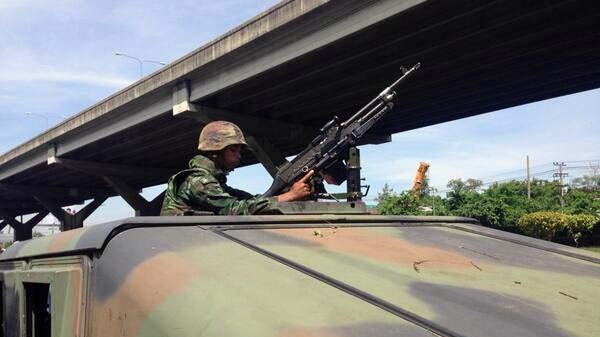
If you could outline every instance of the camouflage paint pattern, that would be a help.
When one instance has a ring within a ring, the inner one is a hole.
[[[359,330],[384,331],[387,336],[400,335],[429,336],[428,332],[323,284],[206,230],[173,228],[158,231],[144,228],[125,232],[111,241],[105,253],[98,261],[95,283],[99,285],[94,291],[94,304],[92,309],[91,336],[264,336],[325,336],[360,335]],[[140,255],[128,255],[125,259],[123,253],[131,250],[131,239],[140,244],[135,249]],[[174,251],[171,238],[180,241]]]
[[[17,315],[25,312],[26,284],[46,284],[50,285],[51,298],[48,303],[52,318],[51,325],[52,336],[62,336],[67,337],[84,336],[85,311],[84,307],[87,288],[87,283],[90,261],[88,257],[77,256],[79,257],[62,257],[50,259],[41,259],[6,270],[7,262],[0,263],[0,270],[3,276],[4,292],[6,296],[5,307],[5,332],[4,336],[9,337],[26,336],[25,315]]]
[[[255,214],[270,211],[269,205],[275,198],[262,198],[258,196],[254,196],[246,192],[229,187],[226,183],[227,172],[217,168],[212,160],[202,155],[197,155],[189,161],[189,169],[179,172],[169,179],[160,215],[168,216],[182,215],[187,212],[198,211],[206,211],[221,215],[244,215]]]
[[[562,256],[515,244],[443,227],[405,228],[390,227],[350,228],[338,227],[321,229],[310,228],[230,231],[234,237],[321,272],[326,272],[329,276],[379,297],[431,321],[437,322],[463,336],[600,336],[600,300],[597,295],[600,288],[600,264]]]
[[[375,216],[311,217],[295,216],[209,217],[156,217],[130,219],[132,223],[97,225],[69,239],[63,237],[31,240],[23,243],[8,262],[5,255],[0,256],[0,273],[10,314],[22,294],[19,284],[24,281],[52,282],[53,329],[57,336],[427,336],[435,335],[427,324],[444,327],[444,336],[600,336],[600,300],[597,295],[600,288],[600,256],[595,254],[464,223],[445,222],[439,217],[431,220]],[[90,257],[42,257],[44,248],[56,254],[59,245],[72,255],[86,249]],[[393,305],[422,320],[417,325],[388,309]],[[343,289],[314,277],[310,270],[324,274],[349,288]],[[358,290],[383,300],[382,305],[374,305],[357,295]],[[5,336],[19,336],[12,329]]]
[[[22,312],[22,292],[18,280],[18,276],[21,270],[25,269],[25,263],[21,261],[16,261],[12,262],[0,262],[0,282],[3,288],[2,291],[4,298],[0,300],[0,304],[4,305],[3,309],[4,317],[3,323],[4,327],[4,336],[8,337],[19,336],[20,330],[20,318],[18,314],[10,315],[7,313],[15,313]]]
[[[215,121],[207,124],[202,130],[199,137],[199,144],[198,149],[201,151],[219,151],[230,145],[248,145],[240,128],[236,124],[225,121]]]

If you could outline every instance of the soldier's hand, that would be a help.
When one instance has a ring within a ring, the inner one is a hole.
[[[278,201],[280,202],[295,201],[304,199],[310,195],[310,191],[309,180],[314,173],[312,169],[303,177],[292,185],[289,191],[285,193],[278,196]]]

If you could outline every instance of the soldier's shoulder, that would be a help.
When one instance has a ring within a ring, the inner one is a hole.
[[[189,170],[192,172],[189,172],[186,178],[186,182],[187,182],[193,185],[202,184],[204,185],[214,183],[218,183],[218,181],[214,175],[212,175],[210,171],[201,168],[197,168],[199,169]]]

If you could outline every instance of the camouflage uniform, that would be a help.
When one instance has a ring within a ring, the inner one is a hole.
[[[221,215],[244,215],[262,213],[270,211],[269,207],[272,201],[276,201],[275,198],[263,198],[226,186],[226,176],[228,172],[216,167],[212,160],[202,155],[198,155],[189,161],[189,169],[180,172],[170,178],[160,215],[183,215],[188,212],[199,211],[208,211]],[[224,121],[216,121],[208,124],[204,127],[200,135],[198,149],[202,151],[220,151],[230,145],[246,145],[245,138],[237,125]]]
[[[262,198],[258,196],[254,196],[244,191],[238,190],[226,185],[226,171],[216,168],[214,162],[202,155],[196,155],[189,163],[189,169],[180,172],[169,179],[168,186],[160,215],[182,215],[186,212],[199,211],[209,211],[221,215],[242,215],[255,214],[270,211],[269,207],[274,198]]]

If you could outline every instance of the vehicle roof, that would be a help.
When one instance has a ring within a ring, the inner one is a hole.
[[[136,217],[18,243],[1,260],[24,260],[71,254],[94,253],[96,281],[93,288],[94,310],[100,317],[111,317],[111,312],[117,305],[125,312],[144,312],[148,314],[128,316],[127,324],[135,336],[165,335],[176,329],[181,336],[194,336],[200,331],[207,335],[219,334],[257,336],[375,336],[409,335],[414,336],[488,336],[492,337],[535,336],[573,337],[596,336],[600,333],[597,290],[600,286],[600,256],[577,249],[480,226],[475,220],[466,218],[359,215]],[[119,325],[102,322],[91,327],[95,336],[117,335]],[[217,312],[237,319],[215,319]]]
[[[406,223],[423,221],[424,217],[404,216],[347,215],[295,215],[209,216],[175,216],[169,217],[161,216],[131,217],[96,225],[88,226],[51,235],[32,239],[15,243],[0,255],[0,261],[19,259],[25,259],[44,256],[74,254],[89,251],[100,250],[115,234],[133,227],[195,226],[256,226],[277,224],[320,223],[365,223],[370,222],[379,223],[392,221]],[[473,222],[474,220],[468,218],[454,217],[427,217],[427,222]]]
[[[281,227],[380,226],[393,224],[395,226],[437,226],[453,228],[549,251],[593,262],[600,263],[598,256],[589,252],[554,243],[496,230],[478,225],[475,219],[460,217],[436,216],[394,216],[372,215],[327,215],[275,215],[231,216],[173,216],[133,217],[63,232],[48,236],[17,242],[0,255],[0,261],[78,254],[101,250],[114,235],[131,228],[142,227],[188,226],[215,227],[226,229],[255,229]]]

